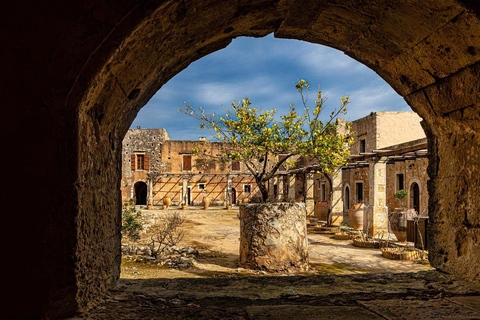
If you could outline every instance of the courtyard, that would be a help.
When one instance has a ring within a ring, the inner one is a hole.
[[[149,226],[170,214],[178,213],[186,218],[183,225],[184,237],[177,247],[194,249],[199,252],[190,261],[190,266],[170,268],[155,261],[139,258],[132,255],[124,255],[122,262],[121,278],[130,279],[171,278],[185,278],[235,276],[273,276],[277,274],[245,269],[238,266],[240,229],[237,208],[226,210],[221,207],[210,207],[207,211],[200,207],[190,207],[186,210],[178,210],[177,206],[166,210],[161,210],[157,208],[153,210],[139,209],[142,213],[141,219],[145,225],[141,234],[141,238],[136,245],[144,248],[150,240]],[[379,249],[360,248],[353,246],[351,240],[335,240],[332,235],[309,233],[308,237],[309,245],[310,270],[305,274],[340,274],[344,275],[364,273],[375,273],[382,272],[395,273],[416,272],[433,270],[427,262],[421,262],[390,260],[383,257]]]
[[[437,271],[425,263],[389,260],[382,257],[379,249],[354,248],[350,240],[334,240],[331,235],[309,234],[310,272],[302,274],[276,274],[244,269],[237,267],[238,253],[239,221],[237,217],[238,209],[227,210],[217,207],[206,210],[192,206],[187,210],[142,210],[143,221],[153,221],[177,212],[186,217],[184,225],[185,236],[178,248],[194,248],[198,250],[193,267],[183,268],[170,268],[147,261],[135,261],[135,257],[123,256],[121,278],[102,302],[88,312],[70,319],[312,319],[480,319],[480,288]],[[149,236],[146,231],[137,245],[142,245]]]

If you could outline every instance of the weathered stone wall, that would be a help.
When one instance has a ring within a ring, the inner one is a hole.
[[[420,214],[427,215],[428,217],[428,194],[427,183],[429,179],[427,173],[428,161],[428,157],[419,157],[415,159],[391,162],[387,163],[387,204],[389,212],[393,212],[396,207],[399,207],[394,195],[397,190],[396,185],[396,174],[404,174],[404,187],[409,193],[403,204],[408,208],[413,208],[413,202],[411,188],[412,183],[418,183],[420,191]]]
[[[374,150],[418,139],[425,138],[425,134],[420,124],[421,118],[414,112],[374,112],[369,115],[351,122],[351,129],[353,132],[354,143],[350,148],[352,156],[360,153],[360,140],[364,139],[366,143],[366,152],[372,152]]]
[[[122,142],[122,179],[121,183],[122,201],[127,201],[134,197],[134,184],[138,181],[147,182],[147,172],[159,172],[164,169],[161,156],[161,147],[164,142],[170,139],[165,129],[129,129]],[[132,170],[131,165],[131,155],[137,152],[147,154],[149,166],[148,170]]]
[[[241,204],[239,216],[240,218],[240,265],[252,269],[257,269],[270,271],[291,272],[308,270],[308,243],[306,226],[305,203],[278,203],[276,204]]]
[[[375,131],[376,141],[375,148],[379,149],[394,145],[400,144],[406,142],[420,139],[425,137],[424,131],[420,124],[421,120],[420,116],[414,112],[375,112],[376,132]]]

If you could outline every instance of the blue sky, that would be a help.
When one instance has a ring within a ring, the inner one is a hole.
[[[237,38],[225,49],[215,52],[193,63],[163,86],[140,111],[130,128],[165,128],[172,139],[179,140],[197,140],[199,136],[209,136],[208,132],[197,130],[198,124],[196,120],[177,111],[184,106],[184,101],[195,107],[202,106],[208,111],[221,114],[223,110],[221,106],[229,106],[234,99],[250,98],[253,106],[268,109],[277,109],[278,115],[286,111],[291,103],[301,108],[300,97],[293,85],[301,79],[308,80],[312,88],[309,101],[313,104],[314,96],[319,84],[323,93],[328,96],[327,107],[323,114],[327,117],[331,110],[339,105],[341,96],[350,96],[351,103],[347,106],[348,112],[344,117],[351,121],[367,115],[373,111],[412,111],[405,101],[382,79],[370,69],[337,50],[316,44],[294,40],[277,39],[270,35],[263,38]]]

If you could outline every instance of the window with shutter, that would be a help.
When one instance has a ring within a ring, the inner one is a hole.
[[[190,155],[186,155],[184,156],[183,157],[183,170],[186,171],[191,171],[192,167],[191,162],[191,157]]]
[[[145,161],[144,165],[145,164],[144,166],[145,170],[149,170],[149,155],[147,154],[145,154]]]
[[[137,170],[145,170],[145,155],[143,154],[138,154],[136,155],[137,159]]]
[[[131,170],[134,171],[135,171],[136,167],[136,158],[135,154],[132,154],[131,157]]]
[[[240,162],[238,161],[232,161],[232,171],[240,171]]]

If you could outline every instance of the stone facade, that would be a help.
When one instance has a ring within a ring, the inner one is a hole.
[[[212,205],[226,205],[227,200],[231,203],[238,204],[245,198],[250,198],[259,195],[255,182],[243,163],[219,163],[215,161],[205,161],[196,156],[193,151],[197,147],[205,148],[211,156],[220,153],[221,143],[216,142],[202,141],[171,140],[164,129],[130,129],[123,141],[122,164],[122,181],[121,188],[123,201],[127,201],[132,198],[139,204],[162,205],[164,197],[169,197],[173,205],[179,205],[183,203],[190,205],[200,205],[204,197],[209,196]],[[227,189],[230,196],[228,199]]]
[[[344,220],[348,221],[348,211],[351,204],[361,202],[365,203],[364,231],[373,234],[388,231],[388,214],[399,206],[394,196],[395,192],[401,189],[409,191],[409,195],[404,203],[407,208],[413,208],[421,214],[428,216],[427,168],[428,164],[426,148],[427,144],[425,135],[420,124],[420,118],[414,112],[378,112],[352,122],[355,143],[351,147],[351,160],[349,165],[342,169],[342,183]]]

